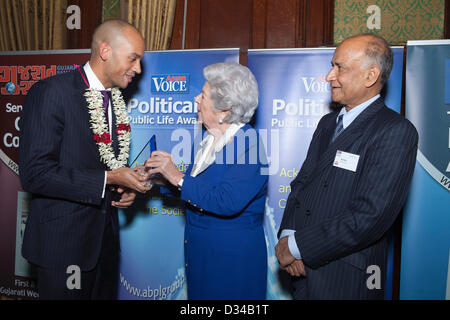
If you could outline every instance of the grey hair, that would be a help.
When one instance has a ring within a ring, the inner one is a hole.
[[[213,108],[217,111],[230,111],[228,116],[223,121],[229,123],[248,123],[251,119],[258,105],[258,85],[254,76],[248,68],[237,63],[217,63],[205,67],[203,71],[204,75],[210,86],[210,93],[213,104]]]
[[[367,36],[371,38],[368,41],[367,46],[365,50],[365,54],[367,58],[366,62],[364,64],[363,69],[367,69],[371,64],[377,65],[380,69],[380,83],[382,88],[387,81],[391,72],[393,64],[393,54],[391,49],[389,45],[386,40],[379,36],[375,34],[364,34],[361,36]]]

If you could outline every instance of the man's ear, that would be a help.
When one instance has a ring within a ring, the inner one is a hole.
[[[364,85],[368,88],[369,88],[376,84],[381,75],[381,71],[379,67],[373,64],[372,64],[365,70],[364,75]]]
[[[104,42],[102,42],[99,46],[99,55],[102,60],[103,61],[109,60],[108,59],[109,57],[111,52],[111,48],[108,43]]]

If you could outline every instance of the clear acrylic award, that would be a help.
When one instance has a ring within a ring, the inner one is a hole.
[[[148,175],[147,170],[149,170],[144,167],[145,162],[150,156],[152,152],[156,150],[156,137],[154,134],[145,145],[139,153],[137,157],[131,162],[130,167],[131,168],[135,170],[138,174],[143,175]],[[150,181],[150,177],[149,175],[145,186],[148,187],[152,186],[154,184]]]

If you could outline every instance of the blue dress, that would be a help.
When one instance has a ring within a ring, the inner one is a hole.
[[[267,251],[263,223],[268,177],[264,149],[255,130],[248,124],[240,129],[247,135],[245,139],[236,135],[232,143],[228,143],[221,152],[216,153],[216,161],[195,177],[190,176],[192,165],[187,169],[180,198],[186,202],[185,259],[188,299],[265,299],[267,283]]]

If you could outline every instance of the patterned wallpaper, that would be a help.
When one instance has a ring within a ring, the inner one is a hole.
[[[120,17],[120,0],[103,0],[102,13],[102,21],[105,21],[111,19],[119,19]]]
[[[377,0],[365,1],[335,0],[334,29],[334,43],[338,44],[347,37],[355,34],[364,33],[375,33],[382,36],[392,45],[403,45],[408,40],[435,39],[442,39],[444,30],[444,22],[445,0],[395,0],[381,1]]]

